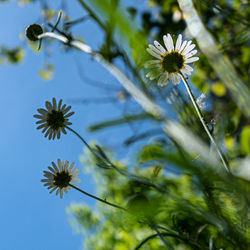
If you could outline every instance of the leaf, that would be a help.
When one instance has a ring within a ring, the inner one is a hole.
[[[142,66],[145,60],[145,56],[146,54],[145,49],[147,45],[146,34],[140,31],[136,23],[130,18],[129,13],[119,5],[114,7],[114,1],[92,0],[88,1],[93,10],[97,13],[100,18],[101,16],[103,20],[112,20],[114,25],[108,27],[112,29],[108,31],[114,34],[114,35],[118,35],[120,41],[120,39],[128,46],[127,49],[130,49],[134,60],[138,65]],[[77,0],[82,4],[83,0]]]
[[[155,160],[159,159],[164,158],[164,155],[162,146],[158,145],[152,145],[148,146],[144,146],[141,153],[139,155],[140,162],[145,163],[143,162]]]
[[[39,73],[40,77],[41,77],[45,80],[50,81],[54,74],[54,66],[51,64],[46,64],[44,68],[44,69],[39,70]]]
[[[225,86],[221,83],[219,82],[217,82],[211,86],[213,87],[211,88],[214,94],[220,97],[224,96],[226,94],[226,90]]]
[[[100,224],[100,220],[97,214],[94,212],[88,207],[82,204],[72,204],[68,209],[67,207],[67,212],[73,216],[72,220],[71,221],[74,226],[79,226],[83,229],[85,230],[89,230],[93,229]]]
[[[249,154],[250,152],[250,126],[248,125],[249,126],[245,126],[242,131],[241,134],[240,140],[242,151],[247,154]]]
[[[3,57],[4,61],[6,61],[12,64],[19,63],[23,60],[24,54],[24,52],[22,48],[20,47],[18,47],[10,49],[3,47],[1,49],[0,56]]]
[[[127,123],[139,120],[143,120],[152,117],[149,114],[145,113],[140,113],[142,114],[129,115],[125,115],[124,117],[111,120],[110,120],[93,125],[89,127],[89,129],[91,132],[102,129],[109,127],[115,126],[123,124],[127,124]]]

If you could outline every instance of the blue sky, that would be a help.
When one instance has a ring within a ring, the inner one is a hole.
[[[95,205],[94,201],[73,190],[62,199],[54,194],[50,195],[40,182],[44,171],[51,162],[60,158],[64,160],[75,161],[77,166],[82,169],[79,161],[79,157],[83,149],[83,145],[79,139],[72,134],[65,135],[58,141],[50,141],[44,138],[40,131],[36,130],[34,115],[37,108],[43,107],[46,100],[51,101],[53,97],[62,98],[66,104],[71,105],[75,115],[70,119],[73,123],[72,127],[77,131],[88,141],[97,140],[113,147],[117,143],[117,139],[122,133],[128,137],[131,132],[128,127],[116,131],[106,130],[97,134],[88,134],[87,127],[91,124],[98,121],[102,121],[104,117],[116,117],[122,114],[122,108],[119,104],[114,107],[110,105],[85,105],[72,102],[72,99],[107,96],[107,92],[101,91],[86,84],[80,79],[75,62],[77,60],[87,76],[96,80],[101,79],[108,84],[120,86],[104,69],[86,55],[73,51],[69,53],[64,53],[61,45],[56,42],[50,49],[53,53],[53,57],[46,59],[44,53],[36,53],[26,46],[24,61],[18,65],[0,65],[0,72],[1,89],[0,94],[0,103],[2,111],[1,120],[1,141],[0,145],[1,171],[1,180],[0,184],[1,196],[0,212],[1,216],[1,250],[8,250],[23,249],[27,250],[74,249],[82,249],[83,236],[75,234],[69,222],[69,217],[66,213],[66,207],[73,202],[84,202],[91,206]],[[15,1],[0,4],[0,17],[1,43],[11,47],[25,44],[24,40],[20,40],[20,32],[24,32],[25,28],[31,23],[40,22],[39,4],[30,4],[20,7]],[[97,27],[91,21],[87,21],[82,25],[78,25],[73,31],[83,34],[87,42],[94,46],[99,46],[102,37]],[[55,75],[51,81],[47,82],[39,77],[38,72],[47,61],[55,65]],[[95,194],[95,186],[90,176],[81,173],[82,182],[79,186],[86,191]],[[73,0],[68,9],[74,18],[82,17],[84,12]]]

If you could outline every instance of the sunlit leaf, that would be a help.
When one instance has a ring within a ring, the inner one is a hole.
[[[47,81],[51,80],[52,76],[53,78],[54,72],[54,66],[51,64],[46,64],[44,68],[39,70],[39,73],[40,77]]]
[[[241,147],[243,152],[247,154],[249,154],[250,152],[250,126],[245,126],[242,131],[241,134],[241,138],[240,136],[241,142],[240,140],[241,144]]]
[[[225,86],[221,83],[219,82],[217,82],[213,84],[211,88],[214,94],[220,97],[224,96],[226,94],[226,90]]]
[[[96,124],[89,127],[89,129],[91,132],[102,129],[109,127],[116,126],[124,124],[135,121],[142,120],[150,118],[152,118],[149,114],[143,113],[139,114],[133,115],[127,115],[124,117],[107,121]]]
[[[23,60],[24,54],[24,50],[20,47],[13,48],[11,49],[4,47],[2,47],[0,52],[0,56],[1,56],[3,61],[7,61],[9,63],[14,64],[19,63]]]

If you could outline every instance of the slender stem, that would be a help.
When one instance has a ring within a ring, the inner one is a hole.
[[[109,202],[100,198],[90,194],[71,184],[69,184],[69,186],[88,196],[94,199],[104,203],[110,206],[121,209],[125,211],[126,211],[126,209],[120,206]]]
[[[164,235],[156,228],[158,227],[153,227],[153,228],[156,232],[157,234],[165,245],[166,245],[167,249],[173,250],[171,249],[173,249],[169,244],[164,237]]]
[[[169,229],[159,225],[154,226],[159,229],[161,229],[165,231],[166,231],[169,236],[174,237],[180,240],[181,240],[191,246],[199,249],[208,249],[207,247],[199,245],[198,243],[191,239],[185,236],[178,234],[180,233],[171,229]],[[160,233],[163,235],[164,235],[164,233]]]
[[[147,237],[142,241],[141,241],[139,245],[136,246],[134,250],[137,250],[141,248],[146,242],[158,236],[158,234],[154,234],[152,235],[151,235]]]
[[[54,31],[57,27],[61,19],[62,13],[62,12],[60,9],[58,16],[55,26],[52,28],[51,32],[55,32]]]
[[[165,191],[161,188],[150,182],[148,179],[132,174],[120,169],[116,166],[107,158],[105,158],[96,151],[92,149],[88,143],[74,130],[68,126],[65,126],[65,127],[76,135],[87,147],[96,157],[105,162],[111,167],[117,171],[121,174],[130,178],[133,179],[137,180],[145,184],[146,185],[150,186],[161,192],[163,192]]]
[[[84,140],[82,136],[81,136],[74,130],[68,126],[65,126],[65,127],[76,135],[87,147],[93,155],[94,155],[101,160],[107,163],[112,167],[119,171],[121,171],[113,164],[112,163],[109,159],[105,158],[98,152],[92,149],[88,143]]]
[[[121,82],[123,86],[134,98],[143,108],[146,111],[151,114],[152,114],[158,118],[164,117],[164,113],[162,109],[154,102],[145,95],[143,93],[127,76],[122,73],[119,68],[105,60],[101,55],[93,51],[91,47],[79,41],[74,40],[70,41],[67,37],[63,35],[59,35],[51,32],[45,32],[38,36],[38,39],[46,38],[51,38],[55,39],[80,50],[83,52],[93,55],[95,60],[99,62],[105,67]],[[140,181],[145,184],[152,187],[161,192],[165,192],[165,190],[152,183],[147,178],[138,176],[133,174],[127,173],[127,171],[121,170],[114,165],[110,160],[103,157],[96,151],[92,149],[82,137],[75,131],[69,127],[64,126],[76,135],[88,148],[91,152],[99,158],[107,162],[110,166],[116,170],[121,174],[130,178]]]
[[[189,95],[192,102],[194,106],[200,120],[207,134],[211,141],[214,145],[217,152],[225,168],[229,173],[230,171],[229,166],[225,157],[215,141],[215,140],[210,132],[208,127],[203,116],[201,111],[190,88],[188,83],[185,78],[181,72],[179,72]]]
[[[183,241],[194,248],[195,249],[206,249],[208,250],[208,248],[203,246],[201,246],[198,244],[194,242],[190,242],[187,238],[186,240],[183,238],[173,233],[166,233],[162,232],[161,234],[162,236],[166,236],[176,238]],[[136,246],[134,250],[138,250],[139,249],[146,243],[150,240],[160,235],[156,234],[158,233],[154,234],[153,234],[147,237],[143,240],[142,239],[142,243],[141,241],[140,244]]]
[[[65,127],[76,135],[86,146],[92,153],[96,155],[96,153],[90,146],[81,136],[82,135],[80,135],[74,130],[70,127],[69,126],[65,126]]]

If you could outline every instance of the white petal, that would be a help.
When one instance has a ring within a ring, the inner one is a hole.
[[[71,106],[69,106],[63,111],[64,113],[65,115],[71,108]]]
[[[52,100],[53,105],[53,109],[56,110],[57,110],[56,98],[55,100],[54,96]]]
[[[37,120],[36,124],[45,123],[46,125],[46,122],[47,124],[46,119],[42,119],[38,121]]]
[[[42,108],[40,108],[36,110],[41,114],[46,117],[48,113],[48,111]]]
[[[179,50],[180,53],[182,50],[183,50],[187,43],[187,41],[184,41],[181,46]]]
[[[148,60],[144,65],[145,68],[151,68],[156,66],[161,62],[158,60]]]
[[[172,81],[174,85],[176,85],[180,83],[180,79],[179,75],[175,74],[171,74],[170,77],[170,78]]]
[[[62,103],[62,99],[60,99],[58,105],[58,110],[60,110]]]
[[[185,69],[182,69],[181,71],[184,76],[187,75],[191,75],[191,72]]]
[[[52,132],[50,131],[52,130],[48,129],[44,136],[45,137],[46,137]]]
[[[45,105],[47,109],[47,110],[51,110],[53,106],[52,105],[50,102],[46,101]]]
[[[34,118],[43,119],[44,117],[45,116],[34,114],[36,115],[33,115]]]
[[[51,167],[49,165],[48,168],[52,173],[56,174],[55,170]]]
[[[59,170],[55,163],[53,162],[52,161],[52,166],[53,166],[57,174],[59,171]]]
[[[80,183],[82,181],[79,179],[73,179],[72,182],[75,183]]]
[[[186,59],[194,55],[199,51],[195,50],[192,50],[192,51],[185,55],[185,57]]]
[[[47,126],[47,123],[46,123],[39,125],[37,128],[38,130],[42,128]]]
[[[43,134],[49,127],[47,125],[42,131]]]
[[[160,51],[161,51],[162,56],[163,55],[167,52],[166,51],[164,48],[158,41],[154,41],[154,44],[156,48]]]
[[[58,195],[61,190],[61,189],[58,188],[57,192],[56,190],[56,195]]]
[[[55,188],[51,189],[49,193],[50,193],[54,192],[57,188],[58,187],[53,187]]]
[[[160,55],[165,54],[160,52],[162,51],[159,50],[154,46],[150,44],[148,45],[151,50]]]
[[[146,77],[150,79],[151,80],[153,80],[157,78],[157,76],[158,78],[161,73],[161,71],[156,70],[154,71],[150,71],[150,72],[146,74]]]
[[[188,46],[183,50],[182,54],[185,55],[189,53],[193,48],[194,50],[195,44],[191,44],[193,45]]]
[[[187,58],[189,59],[185,60],[185,63],[191,63],[196,61],[199,60],[199,57],[193,57],[191,58]]]
[[[182,35],[180,34],[179,33],[178,38],[176,44],[175,50],[179,50],[180,46],[181,48],[182,39]]]
[[[160,86],[162,86],[167,85],[169,81],[168,76],[169,75],[165,73],[161,75],[159,79],[157,84]]]
[[[67,159],[65,162],[64,168],[65,170],[69,168],[69,161]]]
[[[67,118],[73,115],[74,114],[76,113],[72,111],[73,112],[71,112],[64,116],[64,118]]]
[[[64,110],[66,108],[66,104],[64,104],[61,108],[61,110]]]
[[[173,40],[170,34],[168,34],[168,38],[171,51],[174,50],[174,45]]]
[[[178,51],[180,52],[183,51],[187,48],[189,47],[192,42],[191,40],[187,42],[186,45],[187,46],[184,46],[182,50]]]
[[[164,34],[163,38],[165,46],[170,53],[172,51],[171,42],[169,41],[169,37],[165,35]]]
[[[65,161],[61,161],[58,157],[57,161],[58,167],[60,172],[62,170],[62,166],[64,162]]]
[[[51,134],[50,132],[48,139],[51,140],[53,135],[53,131]]]
[[[184,68],[189,71],[192,72],[193,70],[194,69],[190,66],[186,64],[184,64]]]
[[[150,49],[148,48],[147,47],[146,51],[153,56],[161,60],[161,56]]]

